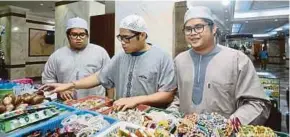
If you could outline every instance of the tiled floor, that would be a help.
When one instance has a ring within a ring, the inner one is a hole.
[[[289,113],[289,108],[287,104],[286,97],[286,91],[289,86],[289,70],[288,68],[287,70],[285,65],[272,64],[268,64],[267,69],[268,70],[261,70],[259,65],[257,63],[255,66],[257,72],[262,72],[264,71],[269,72],[273,74],[280,79],[280,111],[282,115],[282,117],[281,128],[282,132],[288,132],[286,125],[286,113]]]

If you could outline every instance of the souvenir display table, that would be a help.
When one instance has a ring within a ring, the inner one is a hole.
[[[78,100],[60,101],[50,96],[44,91],[30,90],[30,92],[15,92],[15,87],[12,92],[7,93],[1,97],[0,112],[0,136],[17,137],[60,137],[64,136],[73,137],[88,137],[92,136],[103,137],[265,137],[288,136],[283,133],[275,132],[270,128],[261,126],[241,125],[238,118],[230,120],[217,113],[208,113],[198,114],[194,113],[186,115],[179,112],[175,112],[144,105],[140,105],[135,108],[124,111],[115,111],[113,104],[113,100],[107,98],[96,96],[89,96]]]

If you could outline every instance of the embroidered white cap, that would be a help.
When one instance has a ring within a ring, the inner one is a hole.
[[[139,32],[143,32],[147,33],[148,36],[148,31],[147,26],[145,21],[141,16],[135,15],[130,15],[126,17],[121,20],[120,24],[120,28],[128,29],[134,31]]]
[[[88,30],[87,20],[86,22],[84,19],[77,17],[74,18],[72,18],[67,21],[66,32],[68,29],[75,28],[82,28]]]
[[[208,19],[214,22],[214,18],[212,13],[210,9],[206,7],[202,6],[193,6],[195,7],[190,7],[186,12],[184,18],[184,23],[185,23],[189,20],[195,18],[201,18]]]

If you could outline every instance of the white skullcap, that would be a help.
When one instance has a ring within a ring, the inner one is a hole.
[[[88,30],[87,20],[86,22],[84,19],[77,17],[76,18],[72,18],[67,21],[66,32],[68,29],[75,28],[80,28]]]
[[[130,15],[126,17],[121,20],[120,24],[120,28],[128,29],[134,31],[139,32],[143,32],[147,33],[148,36],[147,27],[145,21],[143,18],[137,15]]]
[[[189,20],[195,18],[203,18],[208,19],[214,22],[213,14],[212,13],[210,9],[206,7],[200,6],[193,6],[195,7],[190,7],[186,12],[184,18],[184,23],[185,23]]]

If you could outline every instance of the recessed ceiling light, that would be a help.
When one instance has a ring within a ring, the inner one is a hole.
[[[229,21],[227,18],[226,21]]]
[[[245,23],[248,23],[248,21],[245,21]]]
[[[225,10],[225,12],[228,12],[228,10]]]
[[[275,21],[278,21],[278,19],[275,19]]]
[[[42,6],[45,4],[41,3],[39,4]]]
[[[18,31],[20,29],[18,27],[14,27],[13,30],[14,31]]]

